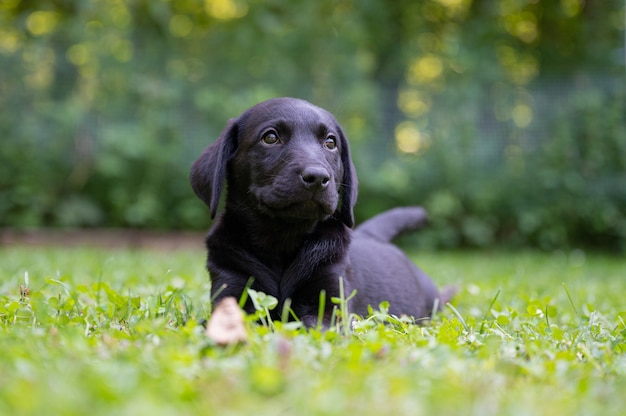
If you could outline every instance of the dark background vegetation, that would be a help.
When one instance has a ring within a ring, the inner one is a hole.
[[[359,221],[394,205],[423,204],[431,214],[431,227],[418,235],[420,243],[436,247],[485,246],[594,247],[626,251],[626,126],[625,13],[623,0],[348,0],[179,0],[51,0],[47,1],[1,0],[0,9],[0,227],[120,227],[162,229],[205,229],[209,226],[208,211],[192,192],[187,179],[190,162],[218,135],[227,120],[258,101],[282,95],[302,97],[333,112],[349,135],[360,180]]]

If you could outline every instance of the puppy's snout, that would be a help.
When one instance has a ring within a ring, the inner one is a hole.
[[[330,175],[327,169],[320,166],[309,166],[304,169],[301,174],[302,182],[306,188],[311,189],[323,189],[327,188],[330,182]]]

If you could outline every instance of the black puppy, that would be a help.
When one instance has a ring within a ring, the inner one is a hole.
[[[356,295],[348,304],[350,312],[366,316],[368,304],[376,308],[383,301],[390,301],[390,313],[410,315],[417,319],[430,316],[436,303],[445,303],[432,281],[390,242],[399,234],[420,227],[427,218],[423,209],[415,207],[393,209],[371,219],[353,231],[353,209],[357,195],[357,179],[351,159],[348,143],[341,127],[330,113],[305,101],[291,98],[276,98],[256,105],[229,122],[216,141],[207,147],[192,167],[190,179],[195,193],[209,206],[212,219],[216,214],[224,180],[227,185],[225,209],[206,237],[209,269],[215,303],[227,296],[240,297],[249,280],[253,279],[252,288],[278,298],[280,312],[285,301],[291,298],[291,308],[306,325],[316,325],[320,292],[324,290],[328,299],[340,296],[339,283],[343,278],[345,295],[356,289]],[[328,300],[324,316],[327,324],[332,312],[332,305]],[[254,309],[249,301],[245,309],[250,312]]]

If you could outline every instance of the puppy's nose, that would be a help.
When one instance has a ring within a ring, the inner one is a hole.
[[[301,174],[302,181],[305,187],[309,189],[323,189],[327,188],[330,181],[330,175],[328,171],[324,168],[319,166],[311,166],[304,169]]]

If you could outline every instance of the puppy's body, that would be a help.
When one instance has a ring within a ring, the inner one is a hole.
[[[373,218],[353,231],[353,209],[356,198],[357,179],[350,157],[349,146],[342,129],[331,114],[302,100],[279,98],[258,104],[229,122],[216,142],[208,147],[192,167],[191,180],[194,190],[210,207],[211,215],[215,216],[224,180],[228,187],[225,209],[207,236],[208,264],[215,303],[227,296],[240,297],[249,279],[253,279],[252,288],[273,296],[279,300],[278,312],[288,298],[296,315],[308,325],[316,324],[320,292],[324,290],[328,299],[339,296],[339,281],[343,278],[346,295],[358,291],[349,306],[351,312],[366,315],[368,304],[376,308],[381,301],[390,301],[390,312],[420,318],[429,316],[439,295],[433,283],[390,241],[400,233],[416,228],[424,222],[426,213],[420,208],[404,208],[391,210]],[[332,305],[327,300],[326,321],[331,317]]]
[[[426,212],[420,207],[405,207],[390,210],[376,216],[359,226],[354,232],[349,251],[353,271],[351,285],[364,296],[356,296],[352,307],[361,314],[366,311],[368,305],[377,306],[384,300],[390,301],[390,313],[398,315],[405,314],[418,318],[430,316],[434,307],[446,302],[448,298],[440,299],[438,290],[429,277],[421,270],[398,248],[390,242],[399,235],[419,228],[426,222]],[[438,304],[434,305],[435,299],[439,299]]]

